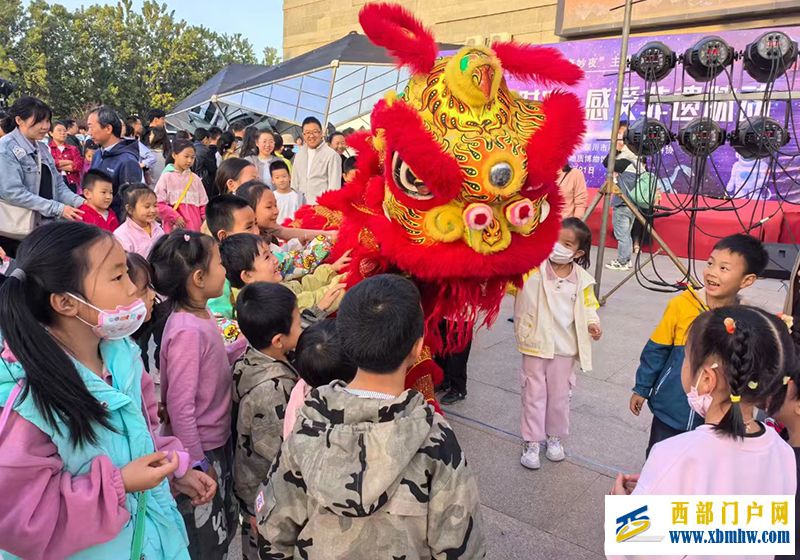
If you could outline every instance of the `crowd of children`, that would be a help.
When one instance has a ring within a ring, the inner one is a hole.
[[[21,558],[225,558],[233,539],[241,538],[244,558],[482,558],[486,554],[477,485],[451,427],[418,392],[405,389],[405,374],[422,352],[424,319],[418,290],[411,281],[395,275],[375,275],[343,293],[350,255],[325,264],[335,233],[283,227],[303,201],[290,187],[289,167],[279,158],[254,164],[235,158],[224,160],[216,180],[221,193],[209,200],[200,178],[191,171],[195,147],[176,139],[172,157],[153,190],[142,182],[124,186],[121,225],[112,209],[112,179],[99,169],[87,172],[82,179],[84,223],[56,222],[37,229],[19,246],[15,262],[0,280],[0,407],[0,493],[8,498],[9,511],[0,517],[0,549]],[[723,238],[713,249],[704,272],[704,291],[688,289],[672,299],[642,353],[629,408],[637,416],[646,401],[654,415],[642,474],[619,474],[613,494],[795,494],[800,430],[800,364],[788,323],[739,301],[739,291],[753,284],[768,260],[761,242],[744,234]],[[571,396],[579,370],[592,370],[591,343],[602,336],[593,279],[588,273],[591,231],[579,218],[566,218],[550,256],[528,275],[515,297],[514,326],[521,363],[523,467],[539,470],[542,444],[549,461],[564,461]],[[794,450],[756,415],[757,409],[773,415]]]

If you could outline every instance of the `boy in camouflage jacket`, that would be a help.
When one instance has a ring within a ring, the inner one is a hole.
[[[339,381],[314,389],[301,410],[293,435],[285,442],[273,464],[270,478],[256,495],[255,504],[259,535],[259,551],[262,559],[284,560],[292,558],[317,559],[474,559],[486,556],[477,488],[454,432],[417,391],[404,389],[405,373],[422,349],[423,319],[417,288],[409,281],[394,275],[379,275],[363,281],[346,293],[336,321],[343,351],[359,365],[355,379],[349,384]]]
[[[297,373],[287,360],[286,354],[295,348],[300,332],[300,318],[294,294],[288,289],[278,284],[257,283],[246,287],[237,300],[237,315],[240,327],[250,344],[246,352],[235,364],[233,369],[234,385],[233,400],[235,405],[237,438],[234,459],[234,491],[248,517],[254,516],[253,504],[260,483],[268,476],[271,465],[281,447],[284,417],[290,394],[298,379]],[[256,558],[254,542],[250,545],[249,531],[250,524],[246,523],[243,538],[243,549],[247,558]]]

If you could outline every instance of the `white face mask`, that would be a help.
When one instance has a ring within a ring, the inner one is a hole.
[[[91,327],[93,332],[101,339],[116,340],[130,336],[136,332],[144,322],[147,312],[146,306],[142,299],[138,299],[127,306],[118,306],[113,310],[102,310],[76,295],[69,293],[70,296],[99,312],[97,325],[92,325],[81,318],[77,317],[83,323]]]
[[[556,264],[567,264],[573,261],[575,254],[575,252],[566,247],[559,242],[556,242],[549,257],[550,261]]]

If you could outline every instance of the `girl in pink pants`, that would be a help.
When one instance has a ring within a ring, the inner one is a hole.
[[[517,296],[515,304],[515,326],[518,349],[522,353],[521,392],[522,401],[521,432],[524,442],[521,464],[527,468],[536,469],[540,467],[540,442],[547,441],[546,457],[552,461],[560,461],[566,458],[561,440],[569,434],[569,410],[570,390],[575,383],[577,366],[586,371],[591,370],[591,339],[599,340],[601,332],[597,310],[599,306],[594,294],[594,280],[588,272],[591,232],[584,222],[576,218],[568,218],[563,221],[558,241],[548,259],[532,272]]]

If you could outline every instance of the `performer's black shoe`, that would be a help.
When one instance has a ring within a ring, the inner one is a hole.
[[[440,399],[440,403],[446,405],[451,405],[461,401],[466,398],[466,393],[462,393],[457,391],[453,389],[451,389]]]

